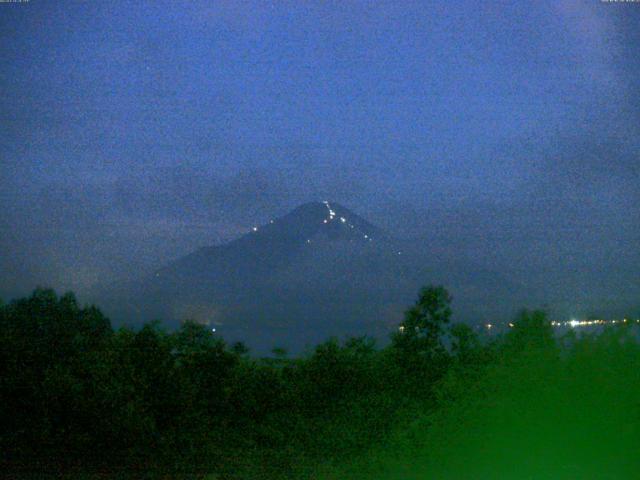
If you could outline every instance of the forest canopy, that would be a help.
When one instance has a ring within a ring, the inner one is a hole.
[[[20,479],[45,474],[75,477],[252,478],[479,478],[508,478],[516,472],[524,478],[632,478],[640,469],[637,453],[640,447],[640,347],[635,326],[625,324],[582,335],[556,336],[544,312],[522,312],[506,334],[484,339],[466,324],[451,324],[451,297],[443,287],[425,287],[384,349],[367,337],[327,340],[305,355],[291,358],[284,349],[274,347],[273,356],[254,358],[243,343],[229,345],[204,326],[187,320],[176,331],[167,331],[158,323],[149,323],[136,330],[125,328],[115,330],[96,306],[81,307],[73,294],[57,295],[53,290],[37,289],[28,297],[0,304],[0,362],[2,421],[0,433],[1,469]]]

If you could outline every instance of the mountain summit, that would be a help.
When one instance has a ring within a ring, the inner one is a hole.
[[[260,272],[267,273],[288,264],[294,256],[319,244],[340,240],[355,244],[367,244],[378,238],[384,238],[382,231],[348,209],[337,203],[326,201],[303,204],[284,216],[274,219],[263,225],[255,226],[246,234],[237,239],[223,245],[204,247],[158,271],[156,277],[171,275],[200,278],[218,274],[221,269],[225,272],[226,282],[235,276],[233,272],[240,272],[243,276],[250,270],[252,275]]]
[[[374,236],[382,232],[364,219],[336,202],[322,201],[324,202],[312,202],[301,205],[285,216],[269,223],[266,227],[270,225],[296,236],[300,239],[306,241],[319,234],[331,238],[371,241]],[[254,227],[254,232],[259,232],[259,228]]]
[[[281,242],[290,247],[301,246],[307,244],[320,237],[325,238],[358,241],[372,241],[373,237],[382,232],[361,217],[336,202],[323,201],[303,204],[284,216],[270,221],[266,224],[261,226],[254,226],[250,233],[229,244],[240,243],[253,244],[263,242],[273,243]]]

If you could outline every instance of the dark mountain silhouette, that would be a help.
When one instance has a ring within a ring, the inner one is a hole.
[[[516,293],[514,286],[498,275],[466,262],[431,252],[427,241],[396,239],[336,202],[314,202],[302,205],[286,215],[255,227],[247,234],[226,244],[202,248],[159,269],[150,277],[111,291],[108,298],[100,302],[116,321],[139,322],[155,318],[168,322],[176,322],[189,318],[208,324],[230,340],[242,339],[258,350],[284,345],[294,350],[321,340],[330,335],[369,334],[384,337],[398,324],[406,307],[411,304],[419,287],[429,283],[445,284],[457,299],[465,299],[454,303],[459,320],[479,321],[493,315],[504,314],[505,309],[488,301],[501,295],[512,296]]]
[[[247,276],[269,275],[289,262],[310,245],[325,241],[345,241],[361,244],[371,241],[380,234],[378,229],[339,204],[314,202],[302,205],[283,217],[279,218],[259,227],[254,227],[251,232],[225,245],[202,248],[156,272],[156,277],[171,276],[175,278],[201,279],[211,282],[219,279],[229,286],[236,278],[243,283],[247,281]]]

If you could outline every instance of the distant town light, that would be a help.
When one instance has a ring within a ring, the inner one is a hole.
[[[608,320],[602,319],[597,319],[579,320],[574,318],[574,319],[563,321],[552,320],[549,322],[551,326],[559,328],[566,327],[576,328],[577,327],[589,327],[603,325],[621,325],[627,323],[640,323],[640,319],[612,319]],[[484,328],[490,329],[496,326],[495,324],[484,324]],[[505,324],[512,328],[516,327],[514,323],[510,322]]]

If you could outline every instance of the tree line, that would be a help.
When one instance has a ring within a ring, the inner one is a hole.
[[[374,466],[370,456],[380,449],[393,451],[393,445],[406,447],[408,432],[433,431],[433,418],[468,400],[468,392],[491,396],[495,372],[512,372],[525,365],[534,366],[523,377],[527,381],[548,366],[583,356],[593,363],[593,351],[603,356],[623,347],[626,361],[640,363],[637,342],[618,328],[616,336],[588,340],[570,336],[557,341],[544,312],[523,312],[506,335],[483,341],[466,324],[451,325],[451,297],[444,287],[426,287],[420,291],[417,301],[407,312],[388,346],[380,349],[371,338],[328,339],[308,354],[290,359],[282,350],[267,358],[253,358],[242,343],[229,345],[205,326],[187,320],[176,331],[167,331],[158,323],[148,323],[137,329],[115,329],[97,307],[81,307],[71,292],[60,296],[50,289],[36,289],[31,296],[0,305],[0,445],[2,470],[16,477],[43,475],[94,478],[206,478],[229,479],[329,478],[361,459]],[[508,374],[500,382],[510,382]]]

